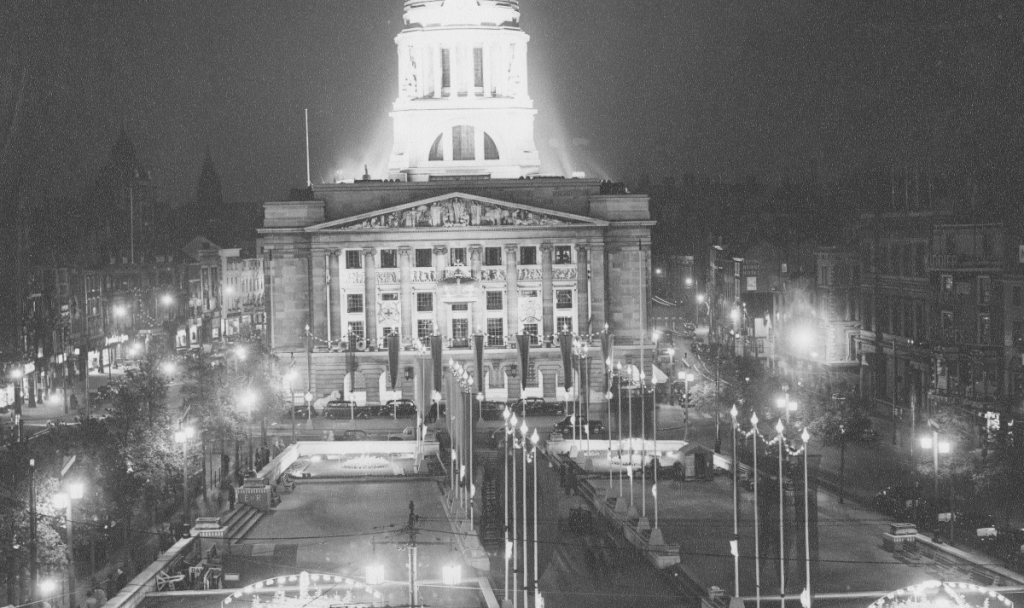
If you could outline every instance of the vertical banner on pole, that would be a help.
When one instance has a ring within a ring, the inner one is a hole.
[[[520,359],[521,374],[520,372],[521,382],[521,389],[525,389],[527,381],[529,360],[530,338],[530,334],[516,334],[517,345]]]
[[[604,391],[608,392],[611,386],[610,383],[611,363],[609,362],[613,361],[613,336],[606,331],[601,334],[601,342],[603,362],[605,371],[604,376],[605,384]]]
[[[390,390],[395,391],[399,373],[399,356],[400,340],[398,334],[392,334],[386,338],[388,343],[388,360],[389,370]]]
[[[442,364],[442,336],[438,334],[430,336],[431,355],[433,378],[433,390],[437,392],[441,392],[443,367]]]
[[[564,331],[558,334],[558,338],[563,367],[563,387],[567,392],[573,385],[572,347],[573,337],[570,333]]]
[[[484,349],[484,334],[475,334],[473,338],[476,369],[476,389],[478,393],[483,393],[485,380],[483,363]]]

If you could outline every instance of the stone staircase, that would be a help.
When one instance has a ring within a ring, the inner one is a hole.
[[[241,505],[229,513],[218,517],[198,518],[192,530],[192,535],[212,539],[222,539],[234,544],[240,543],[262,517],[263,512],[249,505]]]

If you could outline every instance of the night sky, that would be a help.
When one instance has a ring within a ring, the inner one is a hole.
[[[1024,138],[1023,10],[1014,2],[943,0],[844,1],[800,0],[521,0],[523,27],[529,35],[530,92],[539,110],[536,137],[547,174],[584,170],[591,176],[623,180],[648,172],[654,179],[691,172],[735,178],[754,174],[768,180],[804,172],[813,160],[827,181],[850,169],[902,164],[940,166],[1017,162]],[[160,199],[174,206],[192,198],[205,149],[209,147],[229,201],[256,201],[283,198],[290,188],[304,185],[303,108],[310,108],[313,182],[360,176],[364,162],[374,177],[383,177],[390,148],[389,108],[397,92],[394,37],[401,29],[402,0],[215,0],[77,1],[32,23],[49,34],[36,37],[34,49],[47,57],[46,104],[34,135],[35,177],[50,197],[82,195],[94,178],[124,122],[143,159],[153,168]]]

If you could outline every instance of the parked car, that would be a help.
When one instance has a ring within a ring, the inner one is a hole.
[[[873,500],[873,508],[878,511],[898,521],[912,521],[924,506],[920,496],[920,488],[909,486],[889,486],[876,494]]]
[[[589,431],[589,438],[605,437],[605,428],[603,422],[599,420],[589,420],[584,416],[578,417],[575,421],[575,432],[572,423],[572,416],[567,416],[555,424],[555,431],[561,433],[563,437],[571,438],[574,436],[586,438]]]
[[[535,397],[530,397],[517,400],[512,403],[512,411],[519,416],[523,416],[525,408],[525,416],[543,416],[558,415],[562,413],[562,406],[557,403],[548,403],[543,398]]]
[[[502,420],[504,411],[506,404],[499,401],[484,401],[481,405],[481,417],[485,420],[493,421],[494,420]]]
[[[391,433],[387,436],[387,441],[411,441],[416,439],[416,431],[415,427],[406,427],[401,432]]]
[[[399,399],[397,400],[391,400],[386,403],[382,414],[387,415],[391,415],[397,418],[414,418],[416,415],[416,405],[411,399]]]
[[[336,435],[335,440],[338,441],[364,441],[368,439],[368,436],[366,432],[361,430],[353,430],[351,429],[343,431],[340,435]]]
[[[296,420],[309,419],[312,411],[312,417],[316,417],[318,415],[315,407],[305,404],[295,404],[290,409],[286,409],[283,415],[284,418],[291,419],[294,412],[294,417]]]
[[[331,401],[325,406],[322,414],[325,419],[349,419],[354,418],[354,410],[357,406],[355,402],[351,401]]]

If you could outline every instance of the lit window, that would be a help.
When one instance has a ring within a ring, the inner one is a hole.
[[[526,266],[537,265],[537,248],[534,246],[524,246],[520,248],[520,264]]]
[[[421,319],[417,321],[417,337],[422,341],[428,340],[433,332],[433,324],[432,320],[426,319]]]
[[[504,332],[503,319],[499,318],[487,319],[487,326],[488,346],[500,346],[504,344]]]
[[[394,292],[387,293],[381,293],[381,301],[398,301],[399,297],[399,294]]]
[[[571,309],[573,304],[573,295],[571,290],[556,290],[555,294],[556,296],[556,309]]]
[[[441,49],[442,79],[441,77],[442,96],[447,96],[450,94],[451,80],[451,74],[450,49]]]
[[[534,323],[524,323],[523,326],[523,334],[530,335],[530,341],[531,345],[536,345],[538,342],[539,331],[538,324]]]
[[[463,312],[468,311],[468,302],[457,302],[451,304],[451,310],[455,312]]]
[[[484,253],[484,266],[500,266],[502,263],[502,251],[500,247],[486,247]]]
[[[455,340],[463,340],[467,339],[468,333],[468,319],[452,319],[452,338]]]
[[[557,317],[556,322],[557,332],[561,333],[561,332],[565,331],[571,333],[573,329],[572,317]]]
[[[357,250],[346,250],[346,269],[358,269],[362,268],[362,252]]]
[[[349,334],[354,336],[358,339],[362,339],[365,335],[364,324],[362,321],[355,321],[353,322],[349,322],[348,326],[349,328]]]
[[[556,246],[554,249],[553,263],[556,265],[567,265],[572,264],[572,250],[571,246]]]
[[[451,266],[466,265],[466,255],[467,251],[466,248],[451,248],[449,251],[449,265]]]
[[[363,300],[363,294],[349,294],[347,297],[347,313],[361,313],[364,311]]]

